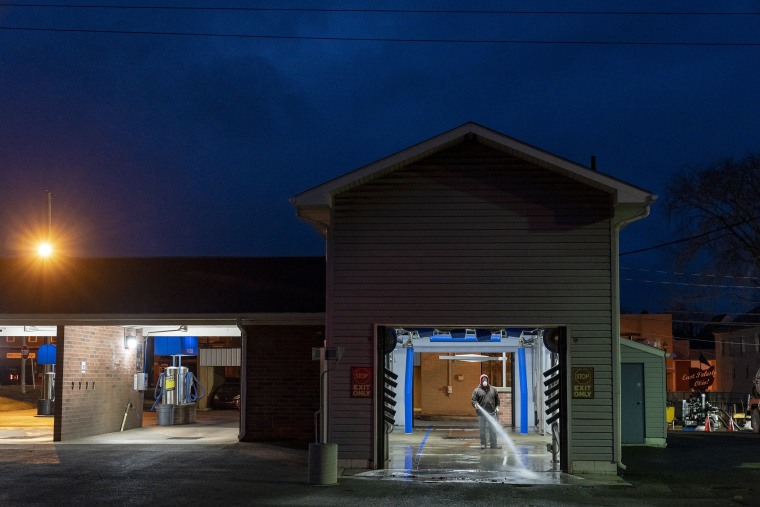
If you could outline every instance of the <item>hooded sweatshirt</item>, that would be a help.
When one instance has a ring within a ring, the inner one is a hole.
[[[481,406],[489,414],[493,414],[499,405],[499,399],[498,394],[495,388],[491,386],[489,381],[487,386],[484,388],[482,384],[483,379],[489,380],[487,375],[484,374],[480,376],[480,380],[478,385],[473,392],[472,397],[472,403],[473,407]],[[478,412],[477,407],[476,412]]]

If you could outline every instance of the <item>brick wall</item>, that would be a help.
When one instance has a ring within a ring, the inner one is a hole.
[[[120,431],[127,403],[131,402],[135,410],[131,410],[124,430],[142,426],[142,394],[132,389],[136,363],[136,354],[134,350],[126,350],[124,346],[124,331],[122,327],[67,326],[58,328],[56,368],[56,388],[54,441],[62,441],[100,434]],[[84,361],[86,371],[81,370]]]
[[[471,404],[472,394],[477,385],[481,374],[488,374],[493,386],[501,386],[502,380],[501,363],[496,361],[474,362],[439,360],[440,353],[421,353],[420,357],[419,376],[414,376],[419,388],[415,387],[415,412],[421,416],[436,417],[455,416],[453,417],[476,416]],[[503,426],[512,426],[511,388],[499,388],[500,410],[499,419]],[[507,378],[511,373],[511,363],[508,363]],[[451,393],[447,391],[447,386],[451,386]]]
[[[323,346],[324,326],[246,326],[246,370],[243,374],[243,380],[246,384],[246,422],[242,441],[278,440],[282,439],[315,442],[314,414],[319,408],[319,361],[311,360],[311,348]]]
[[[421,380],[421,398],[418,405],[421,409],[420,415],[437,416],[474,416],[475,412],[471,404],[472,392],[477,385],[481,370],[480,363],[472,363],[460,361],[438,360],[439,353],[422,353],[420,358]],[[451,393],[447,393],[447,386],[451,386]]]
[[[499,393],[500,407],[498,417],[501,426],[506,428],[513,427],[512,402],[512,388],[497,388]]]

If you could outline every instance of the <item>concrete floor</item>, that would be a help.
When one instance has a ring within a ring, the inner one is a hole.
[[[238,442],[239,426],[239,412],[231,410],[227,411],[198,411],[195,424],[163,426],[157,425],[156,412],[143,412],[143,427],[118,431],[87,437],[59,442],[55,445],[98,444],[181,444],[185,443],[202,444],[229,444]],[[28,410],[8,411],[0,413],[0,444],[52,443],[54,418],[50,416],[37,416],[37,408]]]
[[[551,485],[588,483],[590,479],[561,473],[546,448],[552,437],[529,433],[524,435],[510,429],[504,430],[507,438],[499,437],[500,449],[480,449],[479,433],[476,422],[415,421],[415,428],[411,434],[405,434],[402,428],[396,428],[389,436],[389,460],[386,468],[381,470],[338,469],[339,476],[361,479],[437,482],[492,482],[528,485]],[[238,411],[197,411],[195,424],[163,426],[157,425],[155,412],[143,412],[143,427],[61,442],[55,445],[110,444],[226,445],[238,443],[239,415]],[[36,415],[36,409],[0,413],[0,444],[53,443],[53,417]],[[618,476],[601,479],[612,484],[623,482]],[[598,477],[592,482],[600,483]]]

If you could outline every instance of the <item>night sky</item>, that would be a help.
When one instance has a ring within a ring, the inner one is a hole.
[[[46,221],[45,190],[53,193],[52,217],[59,251],[76,256],[230,256],[323,255],[325,241],[309,226],[296,219],[289,197],[470,121],[587,166],[595,154],[598,170],[662,196],[672,172],[760,150],[760,5],[756,2],[598,2],[429,1],[256,2],[257,9],[228,9],[253,3],[203,1],[154,3],[168,8],[112,8],[150,4],[146,2],[99,3],[110,8],[17,7],[0,4],[0,256],[25,255]],[[659,293],[675,286],[652,279],[654,271],[676,271],[663,250],[621,257],[624,293],[645,287]],[[662,197],[648,219],[623,230],[621,252],[670,241],[679,235],[664,218]],[[658,306],[651,290],[648,298],[628,304]]]

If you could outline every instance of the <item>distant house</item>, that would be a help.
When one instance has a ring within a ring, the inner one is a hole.
[[[748,395],[751,391],[755,376],[760,368],[760,326],[755,326],[729,331],[715,332],[717,372],[717,383],[720,391],[742,395]]]
[[[666,363],[666,372],[665,383],[668,391],[676,391],[676,358],[687,359],[689,353],[688,342],[681,340],[674,340],[671,314],[654,314],[642,313],[640,314],[621,314],[620,319],[620,337],[663,351]]]

